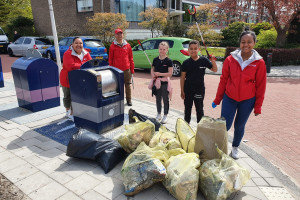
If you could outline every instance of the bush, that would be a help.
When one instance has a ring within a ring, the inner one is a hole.
[[[249,23],[241,22],[236,22],[229,24],[227,27],[222,30],[221,30],[223,37],[223,38],[221,41],[221,46],[225,47],[229,46],[238,47],[239,45],[239,38],[242,32],[244,31],[245,27],[249,26],[250,25]]]
[[[167,22],[166,26],[163,30],[163,35],[166,35],[170,37],[185,37],[187,28],[187,25],[181,23],[177,20],[167,20]]]
[[[261,30],[269,30],[275,27],[271,24],[267,22],[261,22],[263,23],[251,24],[251,30],[255,32],[256,35],[259,35]]]
[[[21,16],[20,16],[15,19],[9,24],[6,27],[6,29],[8,33],[12,33],[16,30],[21,36],[34,36],[36,35],[34,25],[33,19],[28,18]],[[9,34],[9,40],[12,41],[13,41],[13,34]]]
[[[272,53],[272,66],[276,66],[276,65],[280,66],[285,65],[299,65],[300,63],[300,49],[298,48],[292,49],[272,48],[273,49],[256,48],[255,50],[262,56],[265,62],[267,61],[267,57],[268,53]],[[224,59],[225,58],[227,57],[231,54],[229,53],[237,49],[237,47],[227,47],[226,50]]]
[[[275,28],[273,28],[269,30],[261,30],[257,37],[257,42],[255,46],[255,48],[267,48],[276,47],[277,30],[276,32]]]
[[[200,25],[199,27],[201,31],[203,38],[207,46],[219,46],[220,44],[220,42],[223,37],[221,34],[216,32],[217,31],[212,30],[213,25]],[[189,27],[187,34],[188,37],[193,39],[196,40],[200,41],[200,43],[202,42],[201,37],[199,34],[199,33],[198,29],[196,25],[193,25]]]

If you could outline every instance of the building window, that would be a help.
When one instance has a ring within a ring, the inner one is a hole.
[[[137,22],[141,21],[139,14],[140,12],[144,12],[145,10],[146,9],[151,6],[151,7],[156,8],[161,7],[162,3],[162,0],[142,0],[144,1],[138,0],[116,0],[116,11],[118,12],[126,15],[126,20],[129,21],[137,21]]]
[[[77,0],[77,11],[80,12],[92,12],[93,10],[93,0]]]

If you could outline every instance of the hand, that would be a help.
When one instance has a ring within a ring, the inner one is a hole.
[[[185,97],[185,93],[183,92],[181,92],[181,97],[184,101]]]
[[[212,104],[212,108],[216,108],[217,106],[213,101]]]
[[[157,78],[158,77],[160,73],[158,72],[154,72],[154,74]]]
[[[216,61],[217,60],[215,56],[211,54],[209,60],[212,61]]]

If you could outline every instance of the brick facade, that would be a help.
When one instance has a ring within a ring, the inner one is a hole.
[[[78,13],[77,8],[76,1],[72,0],[52,0],[53,7],[57,31],[59,35],[67,36],[68,35],[87,35],[86,28],[85,30],[84,26],[86,22],[86,17],[90,17],[94,15],[94,13],[101,12],[101,0],[93,0],[93,6],[94,12],[86,12]],[[31,4],[34,22],[35,28],[38,34],[42,36],[43,35],[52,35],[52,31],[50,17],[49,6],[47,0],[31,0]],[[104,0],[103,1],[104,12],[110,12],[111,8],[110,5],[110,1]]]

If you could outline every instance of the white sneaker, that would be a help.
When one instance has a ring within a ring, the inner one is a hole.
[[[69,115],[68,118],[72,121],[74,122],[74,116],[73,115]]]
[[[167,121],[167,115],[164,115],[161,121],[162,124],[165,124]]]
[[[68,118],[69,118],[69,117],[71,110],[70,109],[66,111],[66,113],[65,117]]]
[[[239,152],[238,147],[232,147],[231,156],[231,157],[235,159],[239,159]]]
[[[161,119],[161,114],[157,114],[156,119],[158,121],[162,120]]]

